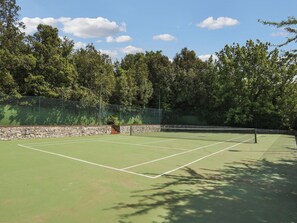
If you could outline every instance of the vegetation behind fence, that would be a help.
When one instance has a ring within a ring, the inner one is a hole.
[[[158,109],[133,107],[128,107],[117,105],[112,105],[86,104],[82,102],[40,97],[33,97],[29,96],[23,97],[6,96],[0,98],[0,125],[5,126],[39,125],[93,125],[116,124],[160,124],[162,117],[162,111]]]

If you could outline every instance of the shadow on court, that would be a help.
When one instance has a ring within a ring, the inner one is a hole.
[[[248,223],[261,223],[265,222],[274,223],[289,223],[297,222],[297,160],[283,159],[276,162],[271,162],[264,159],[260,161],[249,161],[234,163],[227,165],[225,169],[216,171],[208,170],[202,175],[190,168],[185,168],[183,175],[170,175],[164,176],[163,183],[157,183],[147,190],[142,190],[134,191],[131,196],[135,199],[135,203],[120,203],[115,205],[112,209],[119,211],[118,213],[126,213],[119,216],[123,223],[131,222],[134,216],[140,217],[148,214],[152,211],[163,209],[162,216],[159,216],[160,222],[167,223],[231,223],[235,222]]]

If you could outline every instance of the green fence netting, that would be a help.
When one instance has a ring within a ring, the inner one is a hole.
[[[97,104],[90,105],[83,102],[73,101],[42,97],[24,96],[26,97],[0,96],[0,125],[5,126],[39,125],[94,125],[117,124],[160,124],[162,119],[162,110],[158,109],[150,108],[126,107],[127,106],[105,104],[101,106]]]

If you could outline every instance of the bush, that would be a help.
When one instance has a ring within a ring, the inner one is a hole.
[[[120,121],[118,116],[114,115],[110,115],[112,116],[108,116],[107,119],[107,124],[110,125],[120,125]]]
[[[140,116],[134,116],[136,117],[131,117],[128,122],[127,124],[142,124],[142,120]]]

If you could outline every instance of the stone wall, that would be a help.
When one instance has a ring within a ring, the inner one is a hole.
[[[120,134],[129,134],[130,136],[130,127],[131,129],[130,125],[124,125],[119,127]]]
[[[130,134],[130,132],[131,130],[133,135],[133,133],[137,133],[154,132],[159,132],[161,128],[161,125],[131,125],[133,126],[127,125],[121,125],[123,126],[119,126],[120,135],[121,134]]]
[[[132,135],[135,134],[139,133],[152,132],[160,132],[161,128],[161,125],[133,125],[131,131],[132,129]]]
[[[94,135],[111,134],[111,126],[23,126],[19,127],[0,127],[0,140],[8,140],[21,139],[40,138],[44,138],[74,136],[85,136]]]

